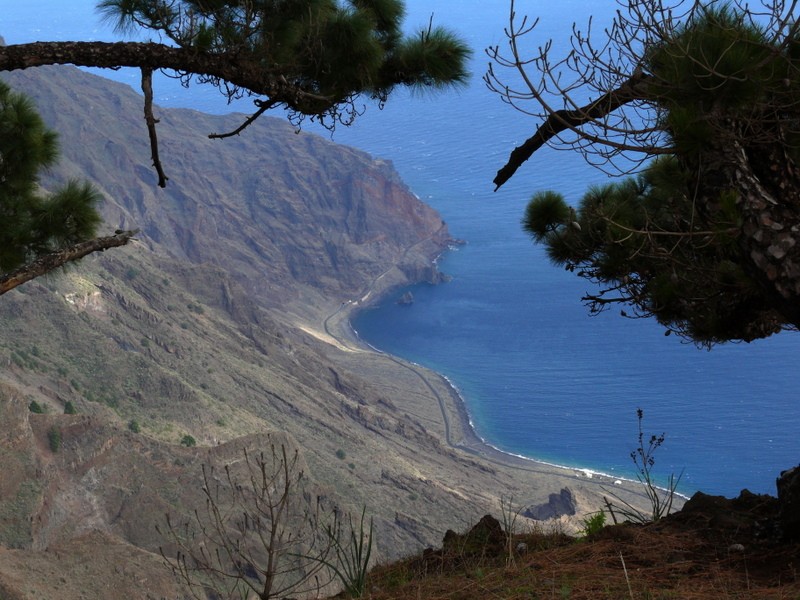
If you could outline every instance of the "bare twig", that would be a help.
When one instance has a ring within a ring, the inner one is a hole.
[[[319,597],[321,590],[333,580],[325,572],[334,547],[322,519],[327,511],[320,496],[315,499],[309,488],[310,483],[301,468],[298,451],[288,452],[284,444],[271,443],[268,450],[253,455],[244,449],[242,459],[224,467],[224,473],[204,464],[202,492],[206,508],[195,510],[192,516],[176,521],[167,515],[166,528],[157,528],[171,546],[169,552],[161,547],[161,554],[181,583],[185,585],[198,600],[213,596],[267,599],[284,597],[291,593],[306,597]],[[330,509],[336,519],[337,509]]]
[[[683,471],[676,477],[674,473],[669,476],[667,486],[663,488],[657,485],[652,472],[655,462],[654,453],[665,442],[665,434],[650,436],[645,444],[645,437],[642,427],[643,413],[642,409],[637,409],[638,429],[638,444],[636,449],[629,454],[637,469],[637,478],[644,487],[645,494],[650,504],[650,513],[646,514],[623,499],[611,490],[603,489],[621,504],[613,506],[606,498],[606,503],[613,516],[615,510],[628,520],[637,523],[655,522],[671,513],[678,486],[682,477]]]
[[[515,506],[514,500],[513,496],[500,496],[501,515],[503,523],[503,527],[506,537],[506,566],[511,567],[514,562],[514,553],[515,549],[513,544],[515,533],[517,520],[524,508],[523,506]]]
[[[263,114],[277,104],[277,101],[270,100],[264,101],[256,100],[255,103],[258,108],[256,112],[247,119],[244,123],[234,130],[226,133],[221,134],[213,133],[208,136],[211,139],[222,139],[238,135],[246,128],[254,122]]]
[[[796,0],[764,0],[756,7],[742,0],[732,0],[726,4],[731,13],[763,33],[764,45],[773,47],[738,70],[726,70],[721,63],[750,42],[743,37],[731,41],[719,49],[719,56],[698,55],[680,37],[686,26],[703,20],[721,3],[698,0],[629,0],[621,2],[610,23],[597,27],[590,16],[585,30],[574,22],[568,43],[560,55],[552,39],[529,43],[540,21],[517,13],[514,0],[510,0],[509,20],[505,32],[507,44],[486,49],[491,62],[484,78],[487,87],[515,110],[540,120],[534,135],[514,150],[494,180],[496,189],[503,185],[525,161],[545,144],[581,152],[591,164],[613,174],[634,172],[653,156],[672,152],[673,140],[665,132],[664,117],[673,83],[653,69],[648,52],[671,43],[673,52],[689,62],[697,74],[697,85],[713,93],[722,86],[751,79],[754,73],[768,72],[795,37],[800,24],[794,17]],[[792,94],[778,94],[773,98],[776,110],[760,113],[756,110],[748,117],[752,123],[777,123],[784,111],[796,109]],[[748,131],[748,137],[769,135],[769,127]],[[794,66],[785,79],[791,80],[798,75]],[[714,123],[709,125],[725,129],[725,124]]]
[[[634,598],[628,573],[625,563],[621,550],[619,554],[622,565],[628,589],[631,600]]]

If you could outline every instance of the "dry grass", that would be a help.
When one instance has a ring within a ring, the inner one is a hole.
[[[800,580],[794,568],[800,564],[800,544],[781,543],[763,532],[764,522],[753,512],[747,519],[723,506],[718,516],[702,512],[679,514],[656,525],[634,526],[629,524],[607,527],[591,538],[573,539],[559,533],[537,533],[515,536],[514,544],[527,543],[527,552],[518,555],[512,566],[507,566],[503,547],[489,540],[482,544],[470,543],[468,536],[451,537],[441,551],[428,550],[421,556],[378,568],[372,572],[366,598],[373,600],[484,600],[491,599],[514,600],[553,599],[591,600],[743,599],[800,600]],[[721,516],[729,519],[721,524],[714,521]]]

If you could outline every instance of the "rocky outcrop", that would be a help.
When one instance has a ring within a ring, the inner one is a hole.
[[[782,472],[777,480],[777,493],[779,504],[779,517],[781,530],[784,537],[788,539],[796,540],[800,540],[800,465]]]
[[[529,507],[522,512],[523,516],[536,520],[542,521],[565,516],[571,516],[576,514],[576,504],[572,492],[567,488],[563,488],[558,494],[552,493],[549,496],[548,502],[537,506],[533,506]]]
[[[507,535],[499,521],[491,515],[487,514],[482,517],[470,530],[463,534],[459,534],[452,530],[447,530],[444,535],[440,549],[427,548],[422,555],[411,562],[411,566],[424,570],[457,568],[472,561],[490,556],[502,555],[506,551]]]

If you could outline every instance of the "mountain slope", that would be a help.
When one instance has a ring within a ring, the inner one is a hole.
[[[359,346],[347,325],[348,312],[399,284],[442,280],[432,261],[451,241],[441,218],[408,190],[388,163],[294,130],[279,121],[264,118],[238,138],[213,142],[204,135],[235,128],[243,116],[212,117],[188,110],[158,110],[162,159],[171,179],[166,190],[157,189],[141,113],[141,98],[126,87],[70,68],[41,68],[8,75],[10,85],[33,96],[46,121],[60,133],[64,161],[42,182],[47,186],[71,176],[90,178],[103,193],[105,226],[142,229],[137,244],[86,259],[63,274],[27,284],[0,299],[0,408],[9,433],[0,443],[7,456],[0,500],[0,586],[9,598],[33,596],[35,573],[18,568],[29,558],[59,576],[70,582],[74,565],[65,558],[105,539],[115,557],[129,554],[142,564],[160,567],[132,597],[172,597],[155,551],[163,541],[154,528],[166,512],[181,513],[199,499],[200,468],[221,446],[228,460],[247,445],[257,448],[266,432],[278,432],[299,449],[318,488],[354,511],[364,506],[375,517],[377,557],[396,557],[439,540],[446,529],[468,524],[512,495],[521,506],[536,506],[569,487],[579,516],[600,506],[607,479],[536,463],[503,461],[477,444],[447,383],[435,374]],[[88,562],[84,578],[114,583],[106,561]],[[61,450],[53,453],[46,437],[53,428],[61,432]],[[49,415],[28,413],[32,399],[49,409]],[[198,441],[198,448],[183,448],[178,442],[188,434]],[[62,415],[67,402],[76,406],[79,415]],[[635,502],[639,491],[616,488]],[[77,597],[63,585],[65,600]]]
[[[243,116],[213,117],[189,110],[160,110],[159,137],[162,157],[172,179],[165,190],[156,187],[147,134],[141,114],[141,99],[127,87],[68,68],[49,68],[10,74],[12,84],[35,99],[44,119],[59,131],[64,159],[51,176],[57,180],[66,175],[88,177],[106,195],[105,219],[111,227],[139,227],[149,247],[189,263],[218,266],[246,285],[259,304],[274,305],[292,295],[299,284],[309,284],[330,294],[354,294],[411,246],[428,238],[432,242],[407,258],[409,265],[438,253],[447,239],[447,231],[435,211],[415,199],[389,164],[352,149],[338,146],[315,135],[296,134],[289,124],[269,117],[258,121],[241,136],[225,140],[209,140],[207,133],[233,129]]]

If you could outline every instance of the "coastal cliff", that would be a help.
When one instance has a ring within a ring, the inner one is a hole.
[[[59,133],[63,159],[43,181],[44,185],[72,176],[86,177],[100,189],[105,199],[102,210],[108,228],[140,228],[142,245],[159,254],[188,264],[213,266],[224,271],[260,304],[285,307],[306,285],[330,296],[354,296],[376,276],[394,264],[411,270],[427,267],[448,241],[448,230],[437,213],[414,196],[388,162],[294,129],[282,120],[266,117],[256,122],[240,136],[223,140],[208,139],[208,134],[236,129],[245,115],[211,116],[191,110],[159,110],[158,134],[163,161],[170,177],[167,189],[158,189],[150,158],[149,140],[141,112],[141,99],[130,88],[69,68],[50,67],[9,74],[7,81],[33,98],[45,121]]]
[[[347,335],[349,312],[392,288],[421,280],[441,280],[433,261],[450,243],[450,234],[437,213],[414,197],[388,162],[295,130],[281,121],[262,118],[237,138],[209,141],[207,133],[234,130],[244,116],[213,117],[189,110],[157,110],[162,159],[170,180],[165,191],[156,187],[139,96],[129,88],[68,67],[32,69],[5,77],[13,87],[33,97],[47,123],[60,133],[63,160],[41,181],[45,187],[70,176],[90,179],[102,194],[106,230],[139,228],[138,240],[127,247],[88,258],[59,275],[30,282],[0,299],[0,413],[5,427],[0,444],[5,460],[0,499],[0,592],[8,599],[35,597],[79,598],[82,590],[74,581],[77,560],[83,579],[143,598],[174,595],[171,578],[156,553],[164,538],[154,528],[167,514],[185,512],[200,495],[200,468],[219,447],[240,449],[275,433],[300,450],[316,486],[355,513],[363,507],[375,518],[376,557],[397,557],[438,541],[444,531],[496,510],[505,496],[535,507],[568,486],[575,500],[577,518],[600,505],[600,477],[590,480],[581,472],[521,461],[517,465],[483,453],[446,381],[425,369],[365,349]],[[61,446],[54,451],[47,436],[57,430]],[[42,416],[27,409],[32,400],[47,410]],[[79,414],[63,414],[68,402]],[[188,435],[198,446],[181,446]]]

